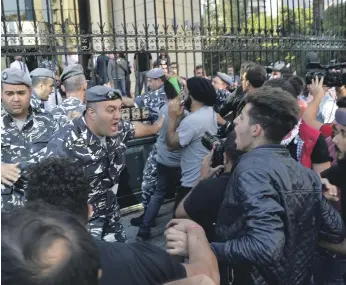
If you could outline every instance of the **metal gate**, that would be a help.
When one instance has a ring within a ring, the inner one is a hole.
[[[131,64],[133,56],[140,49],[141,43],[152,55],[154,60],[161,51],[167,52],[173,62],[178,63],[178,73],[183,76],[192,76],[195,65],[203,64],[208,75],[213,75],[218,71],[235,74],[239,72],[241,61],[252,60],[266,66],[278,60],[283,60],[290,64],[299,74],[303,74],[306,54],[310,51],[317,51],[322,64],[346,54],[346,0],[59,0],[2,0],[2,25],[1,44],[2,68],[9,65],[15,55],[23,56],[30,69],[36,68],[41,60],[55,60],[60,69],[72,62],[78,62],[83,65],[91,80],[95,80],[95,70],[96,56],[100,54],[124,53]]]

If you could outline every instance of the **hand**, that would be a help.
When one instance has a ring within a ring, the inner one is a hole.
[[[169,227],[164,233],[166,241],[167,252],[172,255],[177,255],[181,256],[188,257],[188,243],[187,234],[182,232],[178,230],[173,227]]]
[[[331,184],[328,179],[324,178],[321,178],[322,185],[324,186],[323,193],[323,194],[328,201],[332,201],[335,202],[339,200],[338,195],[338,191],[337,187]]]
[[[184,106],[181,106],[179,100],[172,100],[169,102],[168,109],[169,113],[169,117],[176,120],[178,118],[183,116],[184,112]]]
[[[155,127],[155,131],[157,134],[160,130],[162,128],[165,117],[165,115],[162,115],[161,118],[160,118],[152,125]]]
[[[1,184],[7,185],[8,186],[12,186],[20,177],[21,170],[19,169],[18,164],[1,164]]]
[[[324,77],[323,77],[319,80],[317,76],[316,75],[315,79],[312,79],[312,84],[310,86],[310,91],[311,95],[315,98],[316,97],[323,97],[325,95],[326,91],[323,87]]]
[[[216,174],[222,169],[224,168],[224,165],[220,165],[214,168],[211,167],[212,162],[213,150],[204,158],[201,169],[200,173],[200,176],[201,180],[207,179],[212,177]]]
[[[197,223],[189,219],[173,219],[167,224],[166,228],[169,229],[167,228],[173,227],[177,230],[187,234],[188,231],[191,226],[199,226]]]
[[[103,85],[111,88],[112,87],[110,82],[106,83]]]

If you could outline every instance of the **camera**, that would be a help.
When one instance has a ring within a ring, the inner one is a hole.
[[[217,137],[222,138],[226,138],[230,132],[232,132],[234,129],[233,121],[231,120],[226,120],[226,122],[225,124],[220,126],[218,129],[217,133]]]
[[[319,80],[323,77],[324,77],[324,82],[323,84],[328,87],[340,87],[344,85],[346,85],[346,73],[342,73],[342,69],[346,67],[346,63],[342,63],[326,65],[321,65],[320,62],[310,62],[306,67],[309,71],[307,72],[305,77],[306,83],[307,84],[311,84],[313,79],[317,76]]]
[[[214,168],[220,165],[223,165],[223,154],[224,152],[223,141],[219,139],[219,137],[212,135],[208,132],[205,132],[201,140],[203,146],[210,151],[213,150],[212,165],[213,169]]]

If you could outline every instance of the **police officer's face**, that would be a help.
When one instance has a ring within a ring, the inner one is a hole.
[[[54,85],[54,82],[52,78],[48,78],[45,82],[46,83],[43,83],[41,88],[42,88],[41,100],[46,101],[48,100],[50,94],[52,93]]]
[[[213,86],[216,90],[221,89],[226,89],[227,87],[225,83],[217,76],[213,78],[212,84]]]
[[[103,136],[112,137],[116,135],[118,131],[118,124],[121,118],[121,107],[122,101],[119,99],[115,100],[107,101],[97,103],[97,108],[96,115],[94,120],[95,126],[98,130],[98,135]]]
[[[275,71],[274,71],[271,73],[270,80],[274,79],[281,78],[281,72]]]
[[[15,117],[27,116],[27,114],[30,103],[31,89],[25,85],[17,85],[3,84],[2,93],[2,104],[5,110],[10,114]]]
[[[148,85],[150,90],[153,91],[158,90],[162,84],[161,80],[159,79],[148,78]]]

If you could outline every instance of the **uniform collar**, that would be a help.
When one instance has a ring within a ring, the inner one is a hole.
[[[4,115],[2,119],[3,121],[4,127],[16,127],[12,116],[4,109]],[[33,110],[31,106],[29,108],[29,113],[27,117],[24,125],[23,128],[24,129],[26,125],[32,121],[33,121],[34,116],[33,115]]]
[[[87,145],[91,145],[97,143],[100,145],[101,145],[101,143],[98,137],[94,134],[92,132],[88,127],[85,119],[83,114],[79,119],[76,119],[80,121],[79,122],[81,130],[82,137],[86,144]]]

